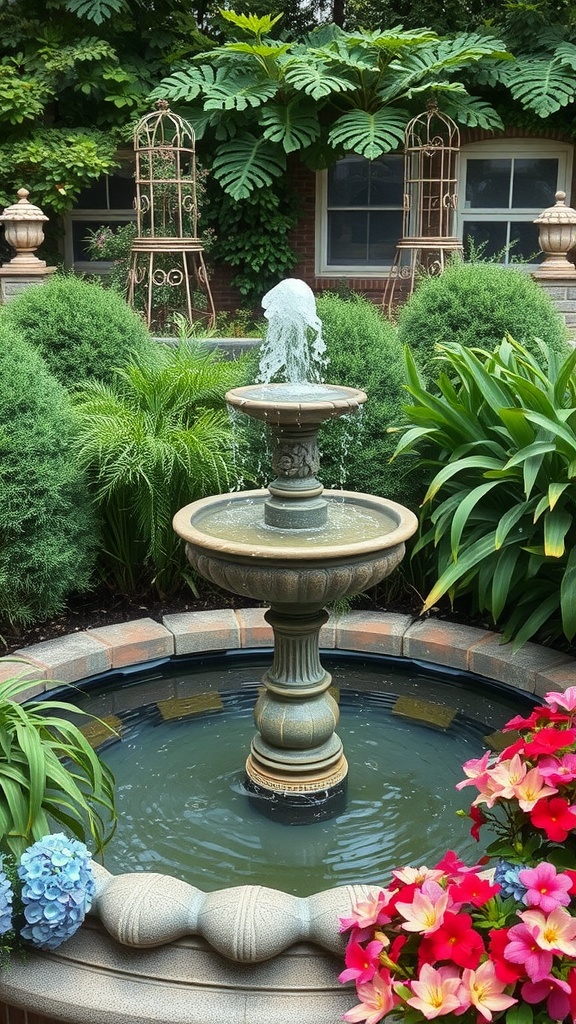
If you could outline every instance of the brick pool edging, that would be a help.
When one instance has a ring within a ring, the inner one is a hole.
[[[21,693],[22,701],[50,690],[50,681],[75,683],[92,675],[168,657],[247,648],[272,646],[272,630],[264,618],[264,608],[226,609],[165,615],[162,625],[149,617],[78,632],[20,649],[11,656],[0,658],[0,682],[17,675],[30,680],[30,687]],[[502,645],[498,633],[433,618],[417,619],[402,613],[352,612],[331,617],[320,633],[321,646],[326,649],[346,650],[409,658],[478,674],[540,697],[550,690],[563,690],[576,683],[576,657],[529,642],[514,653],[511,644]]]

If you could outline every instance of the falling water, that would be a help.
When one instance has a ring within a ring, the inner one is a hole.
[[[314,294],[306,283],[298,279],[285,279],[267,293],[262,300],[265,317],[268,321],[268,327],[260,354],[258,382],[269,383],[279,378],[290,383],[300,384],[320,382],[327,364],[325,344],[322,337],[322,323],[317,315]]]

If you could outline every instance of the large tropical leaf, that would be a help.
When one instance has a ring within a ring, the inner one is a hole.
[[[320,100],[333,94],[357,88],[357,81],[350,73],[346,74],[344,70],[336,72],[330,65],[328,61],[307,59],[303,58],[290,58],[285,65],[285,79],[296,90],[304,93],[315,100]]]
[[[504,130],[504,126],[500,116],[489,103],[477,97],[471,96],[462,91],[456,91],[442,86],[434,90],[442,93],[442,111],[450,116],[459,123],[471,128],[478,127],[488,130]]]
[[[316,108],[294,100],[285,105],[274,105],[265,107],[260,116],[260,122],[264,129],[264,137],[274,143],[280,143],[287,154],[308,146],[320,136],[320,128]]]
[[[576,77],[572,68],[557,57],[551,60],[525,58],[516,61],[509,70],[506,81],[514,99],[519,100],[525,107],[534,111],[541,117],[546,117],[573,102],[576,94]]]
[[[204,89],[204,110],[235,110],[242,111],[248,108],[259,106],[275,95],[279,84],[270,79],[245,72],[219,68],[212,82],[206,82]]]
[[[254,189],[270,185],[275,177],[280,176],[286,169],[285,153],[265,138],[258,138],[248,133],[226,145],[218,147],[213,163],[213,174],[227,193],[237,200],[247,198]]]
[[[368,159],[374,159],[383,154],[395,150],[403,142],[408,113],[398,108],[384,108],[373,113],[363,110],[350,111],[341,116],[331,128],[328,138],[332,145],[356,152]]]
[[[498,40],[472,33],[467,33],[436,43],[427,44],[414,51],[403,54],[401,59],[392,61],[389,68],[402,74],[409,72],[416,78],[426,76],[436,75],[442,72],[452,72],[467,67],[473,62],[491,58],[501,60],[507,56],[505,48]]]
[[[173,74],[162,80],[160,84],[151,94],[151,99],[168,99],[189,102],[195,99],[202,91],[206,81],[205,68],[192,66],[183,69],[177,70]],[[208,67],[209,72],[213,74]]]

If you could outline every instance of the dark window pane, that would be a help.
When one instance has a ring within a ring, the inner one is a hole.
[[[328,214],[328,263],[336,265],[366,263],[368,248],[368,212],[346,212],[332,212]]]
[[[510,241],[509,260],[520,259],[532,263],[539,263],[543,258],[538,241],[538,226],[530,222],[511,222],[510,229]]]
[[[516,208],[534,208],[541,210],[554,204],[558,177],[558,159],[515,159],[514,164],[513,191],[512,206]]]
[[[511,166],[511,159],[467,159],[465,202],[467,208],[509,208],[509,201]]]
[[[401,154],[392,154],[370,162],[369,206],[395,206],[402,207],[403,201],[404,160]]]
[[[501,262],[506,262],[505,252],[507,237],[507,222],[465,221],[463,235],[464,248],[466,252],[476,252],[481,259],[492,258],[501,254]]]
[[[402,210],[396,211],[374,211],[369,213],[368,230],[368,263],[378,265],[391,264],[395,258],[396,244],[402,233]]]
[[[109,176],[109,209],[133,209],[133,203],[135,195],[135,181],[132,173],[126,172],[125,174],[121,173],[115,174]]]
[[[81,191],[75,205],[80,209],[107,209],[106,176],[103,176]]]
[[[73,257],[74,261],[90,261],[91,258],[87,250],[87,239],[89,234],[97,230],[101,225],[95,221],[86,221],[74,220],[72,224]],[[120,227],[124,227],[127,221],[106,221],[106,226],[115,230]]]
[[[328,206],[342,207],[366,206],[368,202],[369,186],[369,161],[359,156],[353,156],[337,162],[328,172]]]

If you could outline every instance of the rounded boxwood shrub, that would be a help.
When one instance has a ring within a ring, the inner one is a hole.
[[[436,344],[457,343],[491,352],[508,333],[528,349],[541,363],[542,355],[533,339],[539,339],[561,355],[567,351],[566,330],[563,319],[544,289],[525,272],[493,263],[468,263],[455,259],[440,276],[423,279],[413,295],[400,311],[398,323],[398,337],[402,345],[408,345],[420,367],[429,371]]]
[[[408,398],[404,387],[406,383],[403,349],[398,340],[395,327],[373,303],[359,296],[344,299],[330,293],[325,293],[317,298],[317,310],[322,323],[329,361],[325,374],[326,382],[361,388],[367,392],[368,399],[358,419],[347,417],[329,422],[322,429],[319,442],[322,451],[321,478],[326,487],[343,486],[347,489],[377,494],[416,508],[422,496],[411,474],[399,463],[389,464],[397,443],[396,435],[387,432],[388,427],[396,425],[404,419],[402,405]]]
[[[152,343],[142,318],[130,308],[120,294],[113,289],[107,289],[97,282],[89,282],[70,274],[55,274],[46,284],[29,288],[1,310],[1,320],[22,333],[26,341],[39,348],[53,374],[67,387],[88,379],[110,380],[114,368],[125,364],[132,352],[139,352]]]
[[[40,353],[33,348],[4,320],[0,320],[0,619],[23,624],[52,615],[59,610],[70,592],[87,588],[94,562],[94,522],[85,479],[69,456],[73,429],[71,401],[67,391],[49,371]]]

